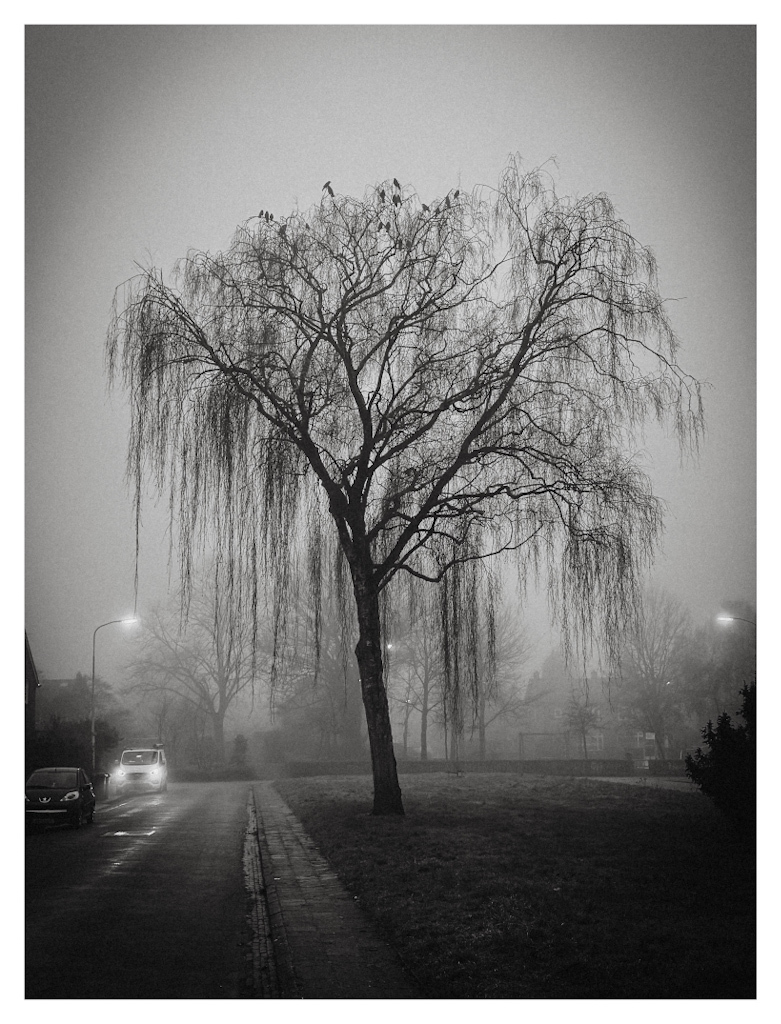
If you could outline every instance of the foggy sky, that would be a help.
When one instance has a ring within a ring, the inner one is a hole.
[[[322,183],[330,178],[338,192],[362,194],[366,185],[394,176],[424,197],[496,182],[509,153],[518,151],[529,168],[551,160],[561,194],[608,193],[638,239],[655,251],[686,371],[711,385],[705,392],[707,433],[699,463],[680,466],[675,445],[650,430],[642,455],[658,494],[668,502],[667,528],[654,579],[688,604],[696,621],[711,619],[725,599],[755,600],[755,228],[754,31],[738,27],[405,27],[52,27],[27,29],[25,497],[26,626],[39,670],[51,679],[90,671],[94,627],[133,613],[134,529],[130,494],[123,480],[129,413],[122,393],[107,394],[103,350],[114,288],[134,273],[134,264],[153,262],[167,272],[190,247],[215,250],[227,246],[237,224],[264,208],[280,216],[319,201]],[[142,535],[138,615],[167,595],[165,510],[148,509]],[[99,632],[97,672],[110,680],[127,653],[121,625]],[[544,629],[544,610],[529,610],[532,629]]]

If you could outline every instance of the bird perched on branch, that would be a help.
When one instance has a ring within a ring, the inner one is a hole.
[[[379,192],[380,201],[383,202],[385,201],[385,197],[386,193],[385,193],[384,189],[380,189]]]
[[[263,217],[264,211],[261,209],[258,215],[258,219],[262,219]]]
[[[397,179],[394,177],[393,181],[393,185],[398,189],[400,190],[401,186]]]
[[[448,209],[451,207],[451,203],[449,195],[446,195],[445,199],[445,203]]]
[[[422,210],[425,212],[429,212],[430,208],[428,205],[424,204],[422,204]]]
[[[454,199],[457,199],[460,193],[460,190],[456,189],[453,196]]]
[[[331,187],[331,182],[330,180],[325,183],[323,187],[323,191],[327,191],[330,196],[333,197],[334,193]]]
[[[394,194],[392,198],[393,203],[396,207],[400,205],[401,201],[399,196]]]

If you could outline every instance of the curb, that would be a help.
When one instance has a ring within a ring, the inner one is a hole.
[[[247,917],[251,935],[248,956],[248,986],[257,998],[278,998],[280,994],[279,973],[272,934],[271,913],[268,901],[268,889],[263,876],[260,842],[261,836],[253,790],[249,789],[247,804],[247,825],[244,844],[243,861],[245,885],[248,897]]]
[[[254,796],[254,790],[250,789],[253,816],[255,817],[258,861],[263,887],[265,908],[266,908],[268,941],[266,954],[273,961],[276,981],[276,990],[272,997],[281,998],[304,998],[293,967],[293,961],[278,892],[273,876],[264,873],[263,864],[267,865],[267,871],[271,871],[272,859],[266,836],[262,813],[257,807]]]

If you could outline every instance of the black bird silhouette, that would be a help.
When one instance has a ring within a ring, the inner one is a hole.
[[[424,212],[429,212],[430,208],[430,207],[425,204],[422,204],[422,208]]]
[[[332,189],[330,180],[325,183],[323,187],[323,191],[327,191],[332,198],[334,194]]]
[[[269,221],[269,216],[270,216],[268,211],[266,211],[265,214],[264,218],[267,224]]]
[[[390,222],[387,222],[385,225],[385,229],[388,233],[390,230],[391,226]]]
[[[445,201],[445,203],[448,209],[451,207],[451,202],[449,196],[446,196]]]
[[[274,217],[273,213],[269,213],[270,221],[272,221],[273,223]]]
[[[401,187],[400,184],[396,178],[394,177],[393,181],[393,185],[398,189],[402,188]]]
[[[392,203],[393,201],[394,206],[399,206],[401,203],[399,196],[394,194],[392,198]]]
[[[379,194],[379,195],[381,202],[384,202],[386,193],[385,193],[384,189],[380,189]]]
[[[459,189],[455,190],[453,197],[455,199],[457,199],[460,193]]]
[[[262,219],[264,211],[261,209],[258,215],[258,219]]]

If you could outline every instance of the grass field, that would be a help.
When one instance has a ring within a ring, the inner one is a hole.
[[[755,997],[755,852],[737,839],[702,795],[588,780],[484,774],[466,775],[428,774],[402,778],[406,817],[389,819],[370,816],[372,780],[361,776],[278,781],[277,787],[350,892],[356,896],[428,996],[433,998],[630,999],[746,999]]]

